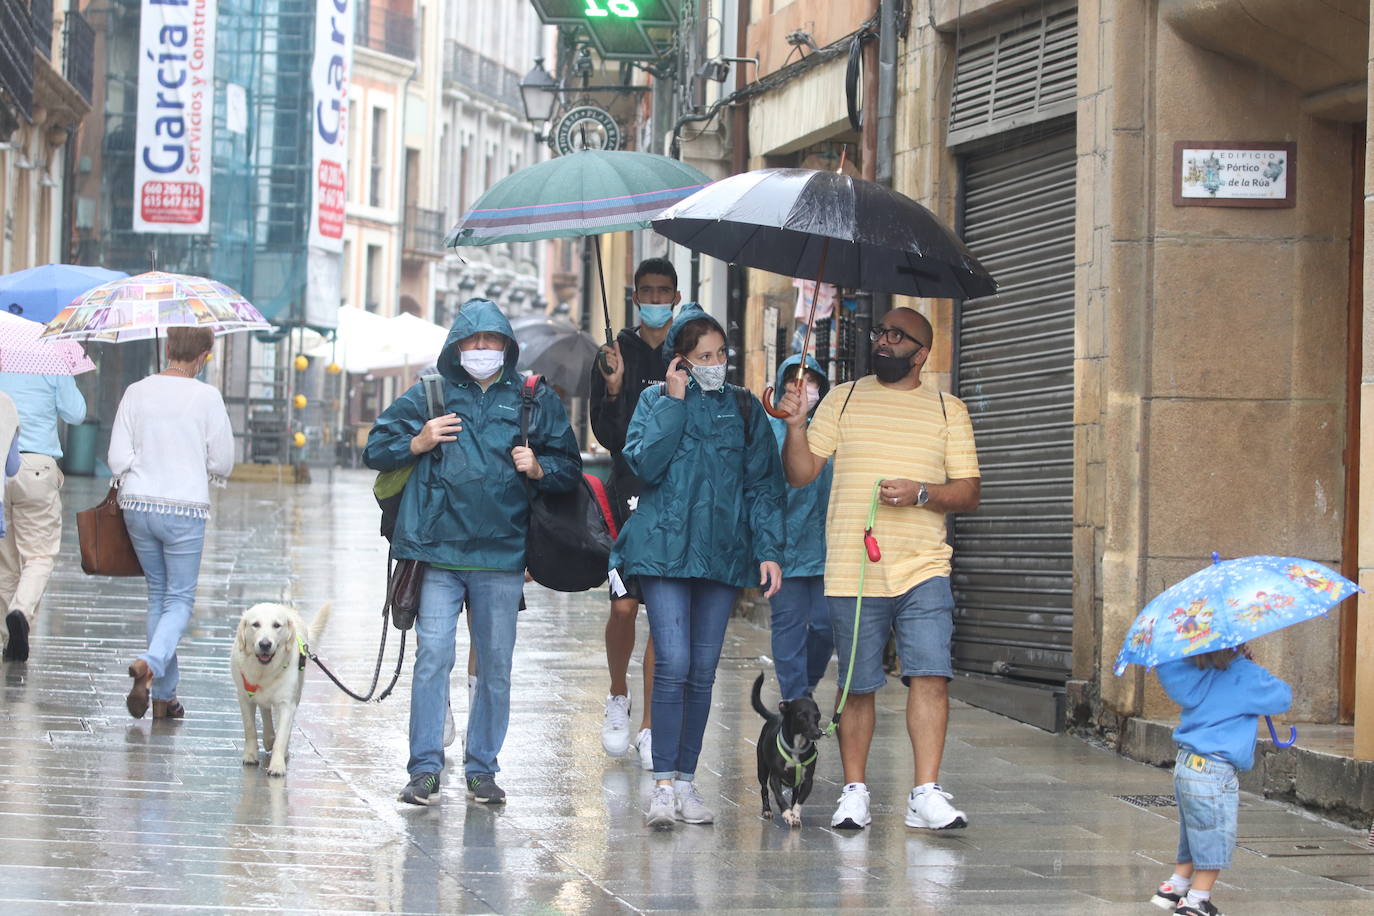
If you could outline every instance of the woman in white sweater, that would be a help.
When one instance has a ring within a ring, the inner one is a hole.
[[[108,464],[119,485],[119,501],[132,542],[144,571],[148,590],[147,651],[134,660],[127,671],[134,681],[125,703],[131,715],[140,719],[152,703],[154,718],[182,718],[186,712],[176,697],[178,674],[176,648],[192,613],[209,506],[209,484],[223,485],[233,466],[233,431],[219,391],[195,379],[209,357],[214,337],[206,328],[170,328],[166,336],[167,369],[129,386],[119,405],[109,447]]]

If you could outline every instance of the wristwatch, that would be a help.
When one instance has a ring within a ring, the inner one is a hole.
[[[929,501],[929,494],[925,483],[920,483],[915,501],[915,506],[923,506]]]

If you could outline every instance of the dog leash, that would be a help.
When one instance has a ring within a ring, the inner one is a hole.
[[[875,522],[879,496],[879,489],[882,482],[882,478],[874,480],[863,541],[863,548],[851,635],[851,647],[844,685],[830,722],[824,731],[826,736],[833,735],[836,730],[849,694],[856,656],[858,632],[867,566],[870,560],[876,562],[882,558],[876,539],[872,533]]]
[[[406,631],[402,630],[395,671],[390,682],[380,695],[373,699],[379,680],[390,624],[389,606],[390,595],[384,601],[382,612],[382,635],[371,685],[366,695],[359,695],[342,683],[339,679],[308,646],[302,643],[301,648],[307,657],[316,664],[333,683],[344,693],[351,698],[360,702],[380,702],[390,695],[398,682],[405,656]]]

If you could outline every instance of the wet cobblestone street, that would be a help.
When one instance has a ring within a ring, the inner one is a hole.
[[[890,687],[879,695],[879,722],[870,769],[874,824],[859,835],[832,831],[827,824],[842,781],[835,745],[825,742],[801,831],[760,819],[753,744],[760,724],[747,695],[768,648],[768,632],[741,620],[731,622],[698,784],[717,813],[716,825],[653,833],[642,824],[648,780],[633,752],[618,761],[601,752],[599,729],[605,693],[604,590],[568,597],[529,584],[516,647],[510,733],[500,759],[509,804],[497,810],[467,802],[457,777],[436,808],[407,807],[394,799],[406,779],[409,662],[393,697],[380,704],[358,704],[310,666],[285,779],[240,764],[242,730],[229,669],[229,650],[239,613],[257,600],[287,600],[307,618],[332,601],[334,615],[319,650],[346,684],[365,689],[376,658],[385,561],[367,472],[319,472],[308,487],[235,483],[215,497],[194,619],[180,650],[185,721],[131,720],[124,708],[127,663],[143,646],[144,583],[82,576],[76,557],[73,512],[97,502],[107,481],[68,478],[64,553],[33,635],[33,656],[26,664],[4,663],[0,739],[0,907],[5,913],[164,912],[613,913],[617,912],[1152,913],[1146,901],[1172,863],[1177,832],[1175,808],[1132,804],[1115,796],[1169,796],[1170,773],[961,704],[953,710],[942,782],[972,819],[967,830],[934,835],[902,826],[911,757],[900,715],[905,692]],[[1252,795],[1243,795],[1237,856],[1216,890],[1217,902],[1230,914],[1374,914],[1374,859],[1361,834]],[[466,701],[459,670],[452,695],[460,730]],[[382,683],[395,663],[392,631]],[[631,670],[631,693],[640,689],[638,663]]]

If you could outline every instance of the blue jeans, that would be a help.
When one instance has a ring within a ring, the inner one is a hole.
[[[793,700],[811,693],[824,675],[834,648],[829,605],[824,593],[824,576],[785,577],[778,592],[770,599],[771,613],[771,640],[776,672],[782,699]]]
[[[124,519],[135,551],[143,568],[148,592],[147,631],[147,651],[140,656],[154,674],[150,696],[157,701],[175,699],[179,676],[177,646],[192,614],[206,527],[206,519],[166,513],[131,510],[124,510]]]
[[[739,589],[714,580],[639,576],[655,651],[654,684],[652,703],[652,750],[654,779],[693,780],[710,711],[712,689],[728,622]]]
[[[445,761],[442,743],[445,714],[449,703],[449,677],[455,661],[455,643],[458,619],[466,596],[471,618],[471,640],[477,659],[478,677],[466,730],[465,776],[499,773],[497,756],[503,744],[509,723],[510,677],[516,632],[516,619],[524,582],[523,572],[480,570],[455,571],[429,567],[424,573],[415,628],[417,646],[412,682],[409,726],[410,758],[406,768],[411,775],[441,772]]]
[[[1196,754],[1180,746],[1174,771],[1174,784],[1180,819],[1180,830],[1177,863],[1193,863],[1195,870],[1218,870],[1230,867],[1237,834],[1239,785],[1236,768],[1227,762]]]

